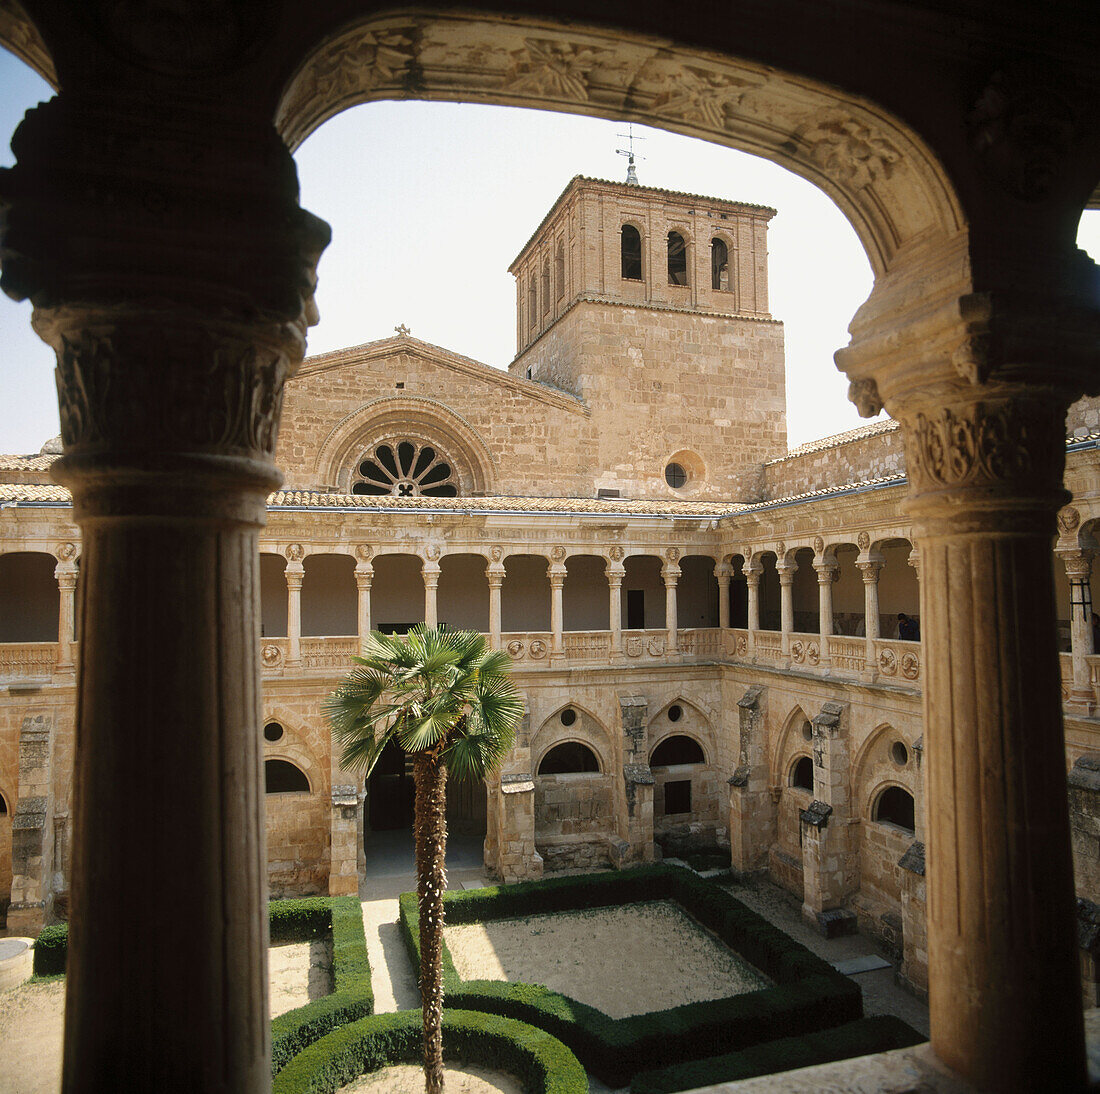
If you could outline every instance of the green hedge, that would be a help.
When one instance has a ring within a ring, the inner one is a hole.
[[[341,1025],[359,1020],[373,1013],[374,1001],[371,983],[371,971],[367,955],[361,905],[355,896],[271,902],[271,941],[307,941],[331,931],[334,967],[334,992],[275,1018],[272,1023],[272,1068],[276,1074],[302,1049]]]
[[[587,1076],[574,1054],[556,1038],[527,1024],[489,1014],[447,1009],[443,1021],[443,1050],[445,1059],[506,1071],[520,1080],[526,1094],[588,1094]],[[365,1072],[397,1063],[420,1063],[422,1059],[422,1018],[419,1010],[373,1016],[343,1027],[314,1042],[293,1058],[274,1079],[273,1094],[330,1094]]]
[[[858,1020],[839,1027],[795,1037],[789,1037],[754,1046],[741,1051],[635,1075],[630,1086],[631,1094],[665,1094],[744,1079],[907,1047],[924,1042],[928,1039],[895,1016],[878,1016]]]
[[[33,974],[37,976],[51,976],[65,973],[66,969],[68,937],[68,926],[64,923],[46,926],[35,940],[33,956]]]
[[[739,1050],[794,1033],[808,1033],[861,1018],[862,1000],[858,985],[725,892],[684,869],[656,866],[626,871],[558,878],[509,886],[449,893],[445,898],[446,920],[453,924],[664,899],[673,899],[746,959],[774,980],[775,986],[755,992],[619,1019],[538,985],[493,981],[462,981],[444,947],[445,993],[449,1005],[505,1015],[535,1025],[561,1039],[603,1082],[612,1087],[624,1087],[637,1072],[712,1056],[723,1050]],[[402,933],[415,966],[419,964],[419,933],[415,893],[401,896]]]
[[[361,908],[357,897],[319,897],[269,902],[269,929],[271,942],[307,942],[332,933],[335,992],[275,1018],[272,1023],[272,1057],[274,1073],[304,1047],[339,1026],[372,1015],[374,1003]],[[65,972],[68,940],[68,924],[58,924],[44,928],[34,944],[34,975],[47,976]]]

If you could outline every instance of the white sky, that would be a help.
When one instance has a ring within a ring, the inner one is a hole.
[[[625,124],[541,112],[493,107],[419,103],[376,103],[345,111],[310,137],[297,154],[302,205],[333,225],[333,241],[320,261],[318,299],[322,322],[310,332],[309,349],[314,354],[389,336],[401,322],[417,337],[503,369],[515,353],[515,290],[508,266],[572,176],[579,174],[622,180],[627,162],[617,154]],[[763,204],[779,210],[769,227],[770,312],[785,323],[789,443],[793,445],[862,424],[846,395],[847,381],[836,369],[831,354],[848,341],[847,324],[871,289],[871,269],[853,230],[837,208],[815,187],[770,162],[657,130],[636,126],[639,180],[647,185]],[[31,453],[59,431],[51,352],[30,330],[30,307],[0,296],[0,453]],[[0,49],[0,167],[14,162],[6,143],[25,110],[52,94],[48,86],[19,61]],[[1100,262],[1100,211],[1082,220],[1081,244]]]

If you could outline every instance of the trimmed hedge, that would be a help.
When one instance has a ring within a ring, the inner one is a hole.
[[[63,923],[46,926],[34,941],[33,956],[33,975],[38,976],[51,976],[65,973],[66,969],[68,937],[68,925]]]
[[[272,1061],[275,1074],[293,1056],[306,1046],[339,1026],[373,1014],[374,999],[360,903],[356,897],[316,897],[269,902],[269,930],[271,942],[308,942],[332,933],[335,992],[275,1018],[272,1022]],[[64,923],[45,927],[35,941],[33,971],[38,977],[65,973],[69,927]]]
[[[744,1050],[659,1070],[639,1072],[630,1083],[631,1094],[665,1094],[812,1066],[912,1046],[928,1040],[896,1016],[876,1016],[855,1021],[839,1027],[801,1036],[784,1038],[751,1047]]]
[[[443,1058],[505,1071],[520,1080],[526,1094],[588,1094],[588,1079],[576,1056],[556,1038],[523,1022],[484,1013],[447,1009],[443,1019]],[[314,1042],[291,1060],[274,1079],[273,1094],[330,1094],[367,1071],[398,1063],[420,1063],[422,1059],[423,1029],[420,1010],[372,1016],[343,1027]]]
[[[338,1027],[372,1015],[374,1003],[361,907],[357,897],[346,896],[272,902],[270,906],[271,941],[307,941],[321,936],[331,930],[334,968],[334,992],[275,1018],[272,1023],[272,1068],[275,1075],[301,1050]]]
[[[462,981],[444,946],[444,991],[449,1005],[510,1016],[539,1027],[562,1040],[607,1086],[624,1087],[636,1073],[717,1055],[720,1050],[740,1050],[795,1033],[809,1033],[862,1018],[862,998],[858,985],[725,892],[683,869],[657,865],[621,872],[566,877],[445,895],[446,920],[453,924],[656,900],[674,899],[733,949],[775,981],[774,988],[618,1019],[539,985],[493,981]],[[415,966],[419,966],[419,933],[415,893],[401,895],[401,921],[405,942]]]

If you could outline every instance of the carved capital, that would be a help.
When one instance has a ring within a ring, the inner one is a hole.
[[[864,584],[873,584],[877,583],[879,574],[884,564],[883,560],[879,559],[865,559],[863,560],[857,560],[856,564],[862,573]]]
[[[1068,579],[1072,582],[1087,582],[1090,578],[1094,556],[1092,551],[1081,549],[1057,552],[1064,564]]]
[[[813,562],[813,568],[817,573],[818,583],[821,585],[827,585],[835,582],[839,575],[839,563],[822,560]]]
[[[668,562],[663,566],[661,572],[665,585],[675,587],[682,572],[679,566],[672,562]]]

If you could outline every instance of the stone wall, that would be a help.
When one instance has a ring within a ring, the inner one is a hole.
[[[896,423],[888,420],[795,448],[790,455],[767,462],[764,467],[764,499],[772,500],[795,496],[810,492],[905,473],[905,461],[902,437]]]
[[[265,795],[269,896],[274,899],[327,893],[330,857],[330,805],[327,797],[313,791]]]

